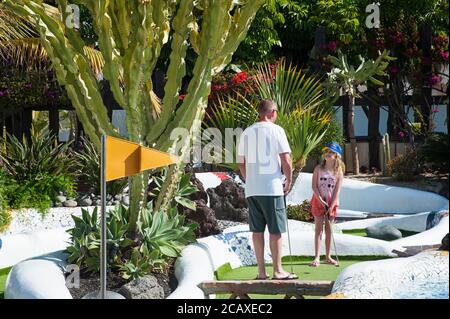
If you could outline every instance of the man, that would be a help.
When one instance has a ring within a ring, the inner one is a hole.
[[[252,234],[253,243],[258,267],[258,275],[256,279],[268,279],[264,261],[264,233],[266,225],[270,234],[269,243],[273,261],[273,274],[272,279],[297,279],[296,275],[283,270],[281,262],[282,241],[281,234],[286,231],[286,216],[284,196],[290,191],[292,179],[292,168],[290,156],[291,150],[284,130],[274,123],[277,117],[277,106],[272,100],[263,100],[258,104],[259,121],[244,130],[240,138],[238,149],[238,161],[241,174],[245,181],[245,194],[249,209],[249,227]],[[285,182],[283,186],[283,171],[285,175]]]

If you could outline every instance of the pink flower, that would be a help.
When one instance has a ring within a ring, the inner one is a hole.
[[[437,107],[436,107],[431,111],[434,113],[438,113],[439,112],[439,108]]]
[[[336,42],[334,41],[330,41],[327,46],[328,50],[332,51],[333,53],[336,50],[337,46]]]
[[[427,83],[431,86],[438,84],[441,80],[439,76],[435,74],[432,74],[428,79]]]
[[[215,84],[213,85],[212,86],[212,91],[220,91],[223,87],[223,86],[219,84]]]
[[[181,94],[183,95],[179,95],[179,100],[182,101],[183,101],[186,96],[186,94]]]
[[[393,74],[396,74],[400,72],[400,69],[396,66],[392,66],[389,68],[389,72]]]
[[[442,51],[441,50],[440,55],[445,61],[448,61],[449,59],[449,52],[447,51]]]
[[[406,136],[405,132],[401,131],[400,130],[399,135],[400,138],[404,138]]]

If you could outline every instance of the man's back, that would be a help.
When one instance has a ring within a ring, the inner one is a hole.
[[[238,149],[238,156],[242,156],[245,158],[246,176],[246,197],[255,196],[279,196],[283,195],[282,175],[279,154],[291,152],[284,130],[279,126],[270,122],[261,121],[252,125],[246,129],[241,136]]]

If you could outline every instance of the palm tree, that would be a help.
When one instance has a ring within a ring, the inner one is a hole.
[[[348,118],[348,132],[351,145],[351,149],[353,169],[355,175],[359,175],[359,160],[355,135],[354,124],[354,115],[355,99],[360,96],[358,89],[359,85],[367,84],[369,81],[375,85],[382,86],[384,83],[377,79],[376,76],[384,76],[386,67],[393,58],[389,56],[389,52],[385,50],[379,56],[376,60],[366,60],[360,56],[361,64],[356,68],[348,63],[347,56],[338,50],[338,57],[329,56],[329,59],[334,66],[329,75],[327,83],[325,85],[327,89],[337,95],[341,90],[349,97]]]

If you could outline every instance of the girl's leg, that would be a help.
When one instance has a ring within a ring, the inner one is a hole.
[[[325,221],[325,232],[326,238],[325,242],[326,250],[326,262],[332,264],[336,264],[336,262],[331,256],[331,235],[332,237],[331,230],[331,225],[334,221],[334,219],[333,217],[329,217],[329,222]]]
[[[315,247],[315,257],[312,263],[311,262],[311,266],[318,266],[320,263],[320,247],[323,230],[323,226],[324,218],[323,216],[315,216],[315,241],[314,239]]]

